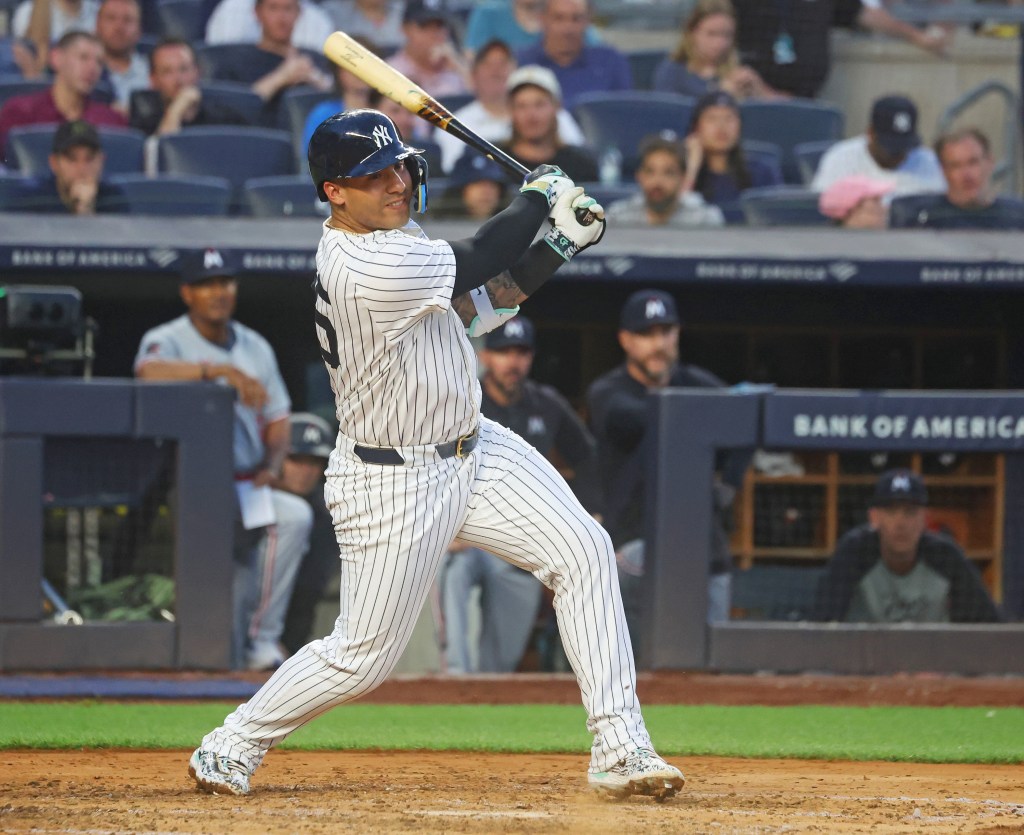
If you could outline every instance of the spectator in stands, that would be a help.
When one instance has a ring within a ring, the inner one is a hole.
[[[546,0],[542,16],[542,36],[539,43],[518,50],[517,54],[519,65],[539,65],[554,72],[562,91],[562,102],[570,110],[583,93],[628,90],[633,86],[630,67],[624,55],[612,47],[604,45],[587,45],[585,35],[591,19],[589,0]]]
[[[514,50],[536,44],[541,39],[543,0],[485,0],[474,4],[468,18],[464,47],[473,55],[492,40],[499,40]],[[588,44],[600,44],[600,37],[591,25],[587,30],[585,37]]]
[[[884,229],[887,225],[887,209],[882,199],[893,191],[895,185],[860,175],[849,175],[836,181],[819,196],[819,209],[822,214],[834,220],[838,226],[853,229]]]
[[[51,50],[50,59],[54,72],[53,83],[47,90],[13,97],[0,107],[0,155],[5,150],[8,131],[20,126],[82,120],[98,125],[125,126],[126,117],[106,105],[89,98],[100,79],[102,72],[102,47],[94,35],[83,32],[72,32],[63,36]]]
[[[288,607],[281,641],[291,654],[316,637],[313,632],[316,607],[339,572],[338,548],[331,513],[327,510],[324,498],[324,472],[335,443],[336,433],[325,420],[311,413],[296,413],[289,417],[290,448],[282,464],[281,475],[275,484],[276,488],[300,497],[310,506],[313,517],[309,548],[302,560]]]
[[[511,138],[505,143],[498,143],[501,148],[530,168],[547,163],[556,165],[577,182],[591,182],[597,179],[597,166],[589,152],[582,148],[564,143],[559,134],[558,112],[561,106],[561,92],[557,79],[551,70],[537,66],[523,66],[509,76],[508,87],[512,126]]]
[[[762,0],[733,0],[737,22],[737,41],[741,62],[750,65],[773,90],[782,94],[811,98],[816,97],[827,79],[831,63],[829,30],[833,27],[851,28],[861,26],[875,32],[900,37],[930,52],[943,53],[949,41],[949,31],[938,29],[920,30],[895,18],[885,9],[881,0],[812,0],[795,4]]]
[[[206,125],[238,125],[247,123],[246,117],[226,106],[203,98],[195,55],[191,43],[179,38],[165,38],[158,43],[149,54],[150,82],[152,89],[135,91],[130,98],[130,125],[149,135],[161,136],[178,132],[183,127]]]
[[[638,647],[640,603],[638,589],[643,571],[643,540],[645,528],[645,482],[650,440],[648,394],[666,387],[722,388],[725,384],[708,370],[679,362],[680,320],[674,298],[665,292],[651,289],[634,292],[622,308],[618,338],[625,355],[625,362],[593,382],[587,393],[590,427],[598,443],[598,466],[603,495],[604,525],[615,545],[625,611],[634,648]],[[731,558],[727,530],[731,523],[733,498],[742,481],[750,454],[735,452],[721,457],[721,475],[714,487],[715,519],[712,525],[712,557],[709,585],[709,623],[730,618]]]
[[[50,46],[72,31],[94,32],[101,0],[23,0],[17,7],[11,20],[11,31],[16,37],[25,39],[33,45],[36,75],[48,66],[48,55]]]
[[[469,90],[468,71],[451,38],[450,26],[442,0],[407,0],[403,16],[404,48],[389,59],[389,63],[436,98],[443,101],[445,96],[465,93]]]
[[[922,146],[917,130],[918,109],[908,97],[887,94],[873,102],[869,126],[866,133],[836,143],[823,155],[811,184],[813,190],[824,191],[838,179],[851,175],[863,175],[879,181],[893,184],[896,195],[925,191],[945,191],[946,183],[939,163],[932,149]]]
[[[511,118],[507,88],[509,78],[515,67],[515,60],[510,48],[501,40],[492,40],[481,47],[473,57],[471,72],[471,85],[476,98],[468,104],[456,110],[453,115],[469,128],[492,143],[508,140],[511,133]],[[441,149],[443,171],[449,172],[465,150],[464,142],[445,132],[436,129],[432,137]],[[584,138],[574,119],[563,107],[558,112],[558,134],[568,145],[584,145]]]
[[[645,139],[640,148],[640,158],[635,177],[641,191],[634,196],[611,204],[606,211],[606,218],[613,224],[675,228],[723,226],[724,218],[719,207],[707,205],[699,193],[683,190],[685,175],[685,147],[673,134],[652,136]]]
[[[48,161],[52,176],[28,184],[23,195],[24,210],[29,212],[81,215],[92,215],[98,212],[120,211],[119,190],[102,179],[105,159],[97,129],[87,122],[79,120],[56,125],[50,156]]]
[[[256,8],[259,0],[221,0],[212,13],[207,23],[205,38],[206,44],[245,43],[259,44],[264,37],[260,15]],[[299,10],[288,40],[291,46],[319,54],[327,37],[335,30],[328,14],[312,0],[298,0]]]
[[[935,150],[948,186],[945,194],[908,195],[893,202],[890,226],[896,228],[979,229],[1024,229],[1024,202],[1017,198],[997,196],[993,187],[992,178],[995,165],[988,137],[977,128],[967,127],[944,135],[935,143]]]
[[[697,0],[684,24],[681,38],[675,51],[656,68],[652,85],[654,90],[679,93],[699,98],[707,93],[722,89],[739,99],[766,97],[770,91],[756,71],[747,66],[741,65],[735,43],[736,18],[731,0]]]
[[[127,113],[131,93],[137,89],[146,89],[149,85],[148,63],[137,49],[141,34],[141,12],[138,0],[103,0],[97,17],[96,34],[103,48],[103,59],[107,76],[114,93],[114,107]]]
[[[303,133],[303,150],[307,149],[311,137],[317,126],[331,116],[345,111],[369,107],[372,89],[366,83],[339,65],[334,65],[334,89],[335,96],[314,106],[307,116]],[[379,54],[375,45],[360,36],[353,36],[355,40],[375,54]]]
[[[237,298],[237,264],[227,254],[209,248],[185,260],[180,291],[188,313],[144,333],[135,361],[135,374],[139,379],[157,381],[210,381],[236,389],[238,400],[235,410],[234,457],[240,512],[235,524],[235,546],[233,657],[235,665],[256,669],[274,668],[285,659],[279,643],[297,570],[308,545],[314,515],[308,503],[298,497],[271,487],[281,475],[282,462],[288,450],[290,401],[271,346],[262,336],[233,319]],[[273,508],[268,516],[266,502]]]
[[[885,623],[996,622],[1001,619],[977,572],[952,538],[926,530],[927,491],[921,477],[907,469],[888,470],[877,481],[868,512],[869,522],[850,531],[840,539],[818,588],[810,620]]]
[[[289,88],[305,85],[324,91],[329,90],[333,83],[330,75],[318,67],[313,55],[299,49],[292,40],[300,10],[299,0],[256,0],[255,12],[262,34],[259,43],[249,45],[237,53],[231,63],[218,68],[217,79],[248,84],[265,102],[263,118],[267,125],[276,127],[281,95]]]
[[[508,175],[499,165],[472,149],[467,149],[454,167],[450,177],[449,188],[447,214],[479,220],[485,220],[504,207],[505,203]]]
[[[740,193],[749,188],[776,185],[781,182],[781,175],[777,168],[772,168],[758,160],[747,158],[741,144],[741,114],[738,102],[724,90],[705,95],[697,102],[685,141],[687,152],[685,190],[698,192],[707,203],[719,206],[728,223],[743,223],[743,214],[739,204]]]
[[[403,0],[331,0],[327,0],[320,6],[330,17],[334,28],[345,32],[351,37],[365,40],[374,44],[385,53],[391,53],[399,49],[404,45],[405,37],[402,26],[404,7]]]

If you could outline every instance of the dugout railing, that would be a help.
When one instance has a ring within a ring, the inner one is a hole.
[[[656,431],[648,474],[647,562],[644,577],[639,666],[649,669],[703,669],[727,672],[825,672],[849,674],[885,674],[922,671],[965,674],[1024,674],[1024,624],[1016,622],[1024,605],[1024,543],[1020,523],[1020,465],[1006,467],[1006,478],[1015,482],[1003,491],[1005,536],[1001,537],[1001,597],[1007,622],[983,624],[900,624],[889,626],[859,623],[733,620],[708,625],[708,571],[713,509],[712,489],[717,451],[736,448],[792,451],[1006,453],[1009,460],[1024,449],[1024,395],[1013,392],[947,392],[773,391],[749,393],[675,389],[661,392],[650,402]],[[942,432],[929,433],[930,426],[942,426]]]

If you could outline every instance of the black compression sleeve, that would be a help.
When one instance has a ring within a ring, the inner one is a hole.
[[[528,296],[532,296],[555,272],[559,267],[566,263],[565,259],[548,244],[545,240],[541,239],[534,243],[509,271],[514,283]]]
[[[519,194],[507,208],[483,224],[473,238],[450,242],[456,260],[456,276],[453,293],[453,298],[484,284],[488,280],[508,270],[519,261],[533,240],[540,226],[546,218],[548,208],[547,201],[538,191]]]

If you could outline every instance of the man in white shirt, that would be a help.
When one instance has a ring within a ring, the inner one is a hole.
[[[103,0],[97,17],[96,34],[104,49],[103,60],[109,80],[114,91],[114,106],[127,113],[130,94],[137,89],[147,89],[149,85],[149,62],[136,50],[141,36],[141,12],[137,0]]]
[[[903,96],[889,95],[877,99],[873,105],[867,133],[840,142],[830,148],[821,160],[811,186],[814,191],[824,191],[839,179],[852,175],[862,175],[894,186],[893,194],[946,191],[946,183],[941,167],[933,151],[922,145],[917,129],[917,108],[911,100]]]
[[[256,0],[221,0],[213,12],[207,25],[205,40],[207,44],[232,43],[258,43],[262,37],[262,29],[255,12]],[[310,0],[300,0],[300,12],[292,34],[291,43],[293,47],[320,52],[327,37],[335,30],[328,14]]]

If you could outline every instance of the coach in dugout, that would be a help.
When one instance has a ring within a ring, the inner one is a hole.
[[[869,511],[869,522],[854,529],[841,538],[818,588],[810,620],[885,623],[997,622],[1001,619],[976,570],[953,539],[925,530],[928,495],[921,477],[908,470],[898,469],[885,472],[876,484]]]

